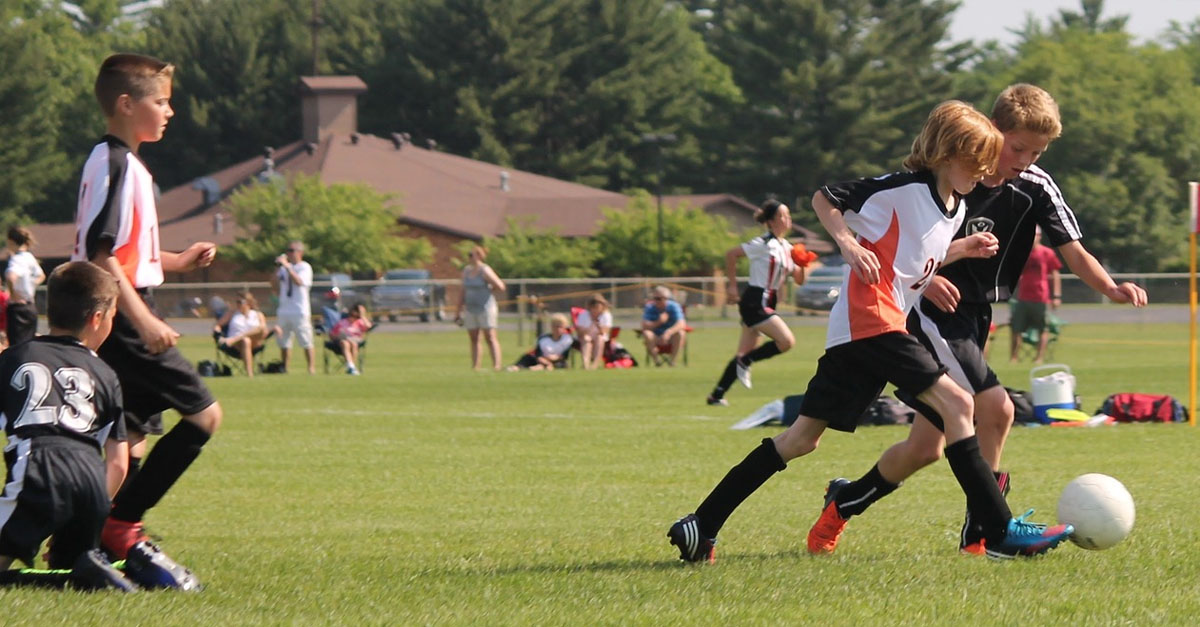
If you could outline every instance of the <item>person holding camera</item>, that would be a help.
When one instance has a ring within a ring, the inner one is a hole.
[[[284,372],[287,372],[293,335],[305,353],[309,375],[315,373],[315,360],[311,314],[310,293],[313,277],[312,266],[303,260],[304,246],[301,241],[292,241],[284,254],[279,255],[275,260],[278,267],[272,277],[272,285],[278,289],[278,301],[277,318],[279,330],[278,340]]]

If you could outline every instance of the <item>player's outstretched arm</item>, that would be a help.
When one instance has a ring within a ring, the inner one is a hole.
[[[845,222],[842,211],[838,209],[818,190],[812,198],[812,205],[822,225],[840,248],[842,256],[861,280],[870,285],[880,281],[880,264],[875,254],[859,244],[855,236]]]
[[[1148,303],[1148,298],[1144,289],[1130,282],[1117,284],[1094,256],[1085,249],[1079,241],[1073,241],[1056,248],[1062,255],[1069,269],[1094,290],[1115,302],[1128,303],[1140,308]]]
[[[128,472],[129,447],[127,441],[120,441],[109,438],[105,443],[106,488],[110,499],[114,497],[121,486]]]
[[[727,284],[726,285],[726,295],[729,300],[736,303],[740,298],[737,283],[737,264],[740,257],[746,256],[743,248],[740,245],[732,247],[725,254]]]
[[[208,267],[215,259],[217,248],[213,242],[196,242],[183,252],[177,253],[166,251],[159,251],[163,270],[169,272],[188,272],[198,268]]]
[[[91,258],[92,262],[105,269],[117,279],[118,285],[117,309],[128,319],[151,354],[159,354],[176,345],[180,334],[152,313],[126,277],[123,269],[117,259],[106,249],[102,249]]]

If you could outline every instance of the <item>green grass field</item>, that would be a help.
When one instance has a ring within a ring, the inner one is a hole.
[[[732,390],[728,409],[708,407],[702,401],[735,344],[736,328],[705,328],[693,334],[689,368],[547,373],[474,373],[468,367],[465,333],[376,333],[371,338],[364,376],[292,374],[210,380],[226,411],[225,425],[191,470],[147,519],[167,551],[194,569],[207,587],[201,594],[157,593],[127,596],[20,590],[0,591],[3,624],[241,625],[246,624],[730,624],[1191,625],[1200,614],[1200,537],[1195,520],[1200,434],[1182,425],[1014,429],[1004,463],[1013,473],[1012,509],[1037,508],[1036,521],[1052,521],[1058,492],[1075,475],[1100,471],[1121,478],[1138,503],[1138,520],[1131,537],[1110,551],[1088,552],[1069,544],[1042,558],[1000,563],[956,553],[963,498],[944,462],[928,469],[850,524],[835,556],[814,559],[804,551],[804,536],[817,515],[828,478],[863,474],[887,446],[906,435],[904,427],[867,427],[852,435],[829,432],[816,453],[795,461],[736,511],[721,535],[715,566],[684,566],[664,537],[669,523],[692,510],[725,472],[776,427],[736,433],[727,427],[770,399],[802,391],[823,345],[823,327],[796,327],[799,343],[793,352],[755,367],[754,390]],[[1054,357],[1072,367],[1088,412],[1110,392],[1139,391],[1187,396],[1187,328],[1183,325],[1078,325],[1068,327]],[[1012,367],[999,359],[1000,376],[1011,386],[1028,389],[1028,364]],[[184,349],[193,360],[212,357],[208,339],[185,338]],[[506,364],[523,350],[505,333]]]

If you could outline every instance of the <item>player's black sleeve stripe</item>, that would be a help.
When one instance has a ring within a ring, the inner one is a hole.
[[[104,205],[90,225],[85,239],[86,255],[90,261],[98,251],[99,242],[106,238],[115,242],[115,238],[119,222],[119,217],[114,209],[114,205],[118,191],[123,187],[128,161],[128,152],[110,144],[109,167],[109,182]]]
[[[1074,214],[1067,204],[1059,188],[1047,172],[1035,166],[1031,166],[1020,176],[1041,186],[1050,198],[1060,222],[1064,227],[1068,235],[1074,240],[1082,239],[1082,233]]]

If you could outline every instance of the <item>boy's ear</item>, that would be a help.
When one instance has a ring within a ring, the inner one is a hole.
[[[114,110],[120,114],[131,115],[133,111],[134,100],[130,94],[122,94],[118,96]]]
[[[94,330],[99,328],[103,322],[104,318],[107,314],[107,310],[101,310],[99,311],[95,311],[90,314],[87,321],[87,327]]]

